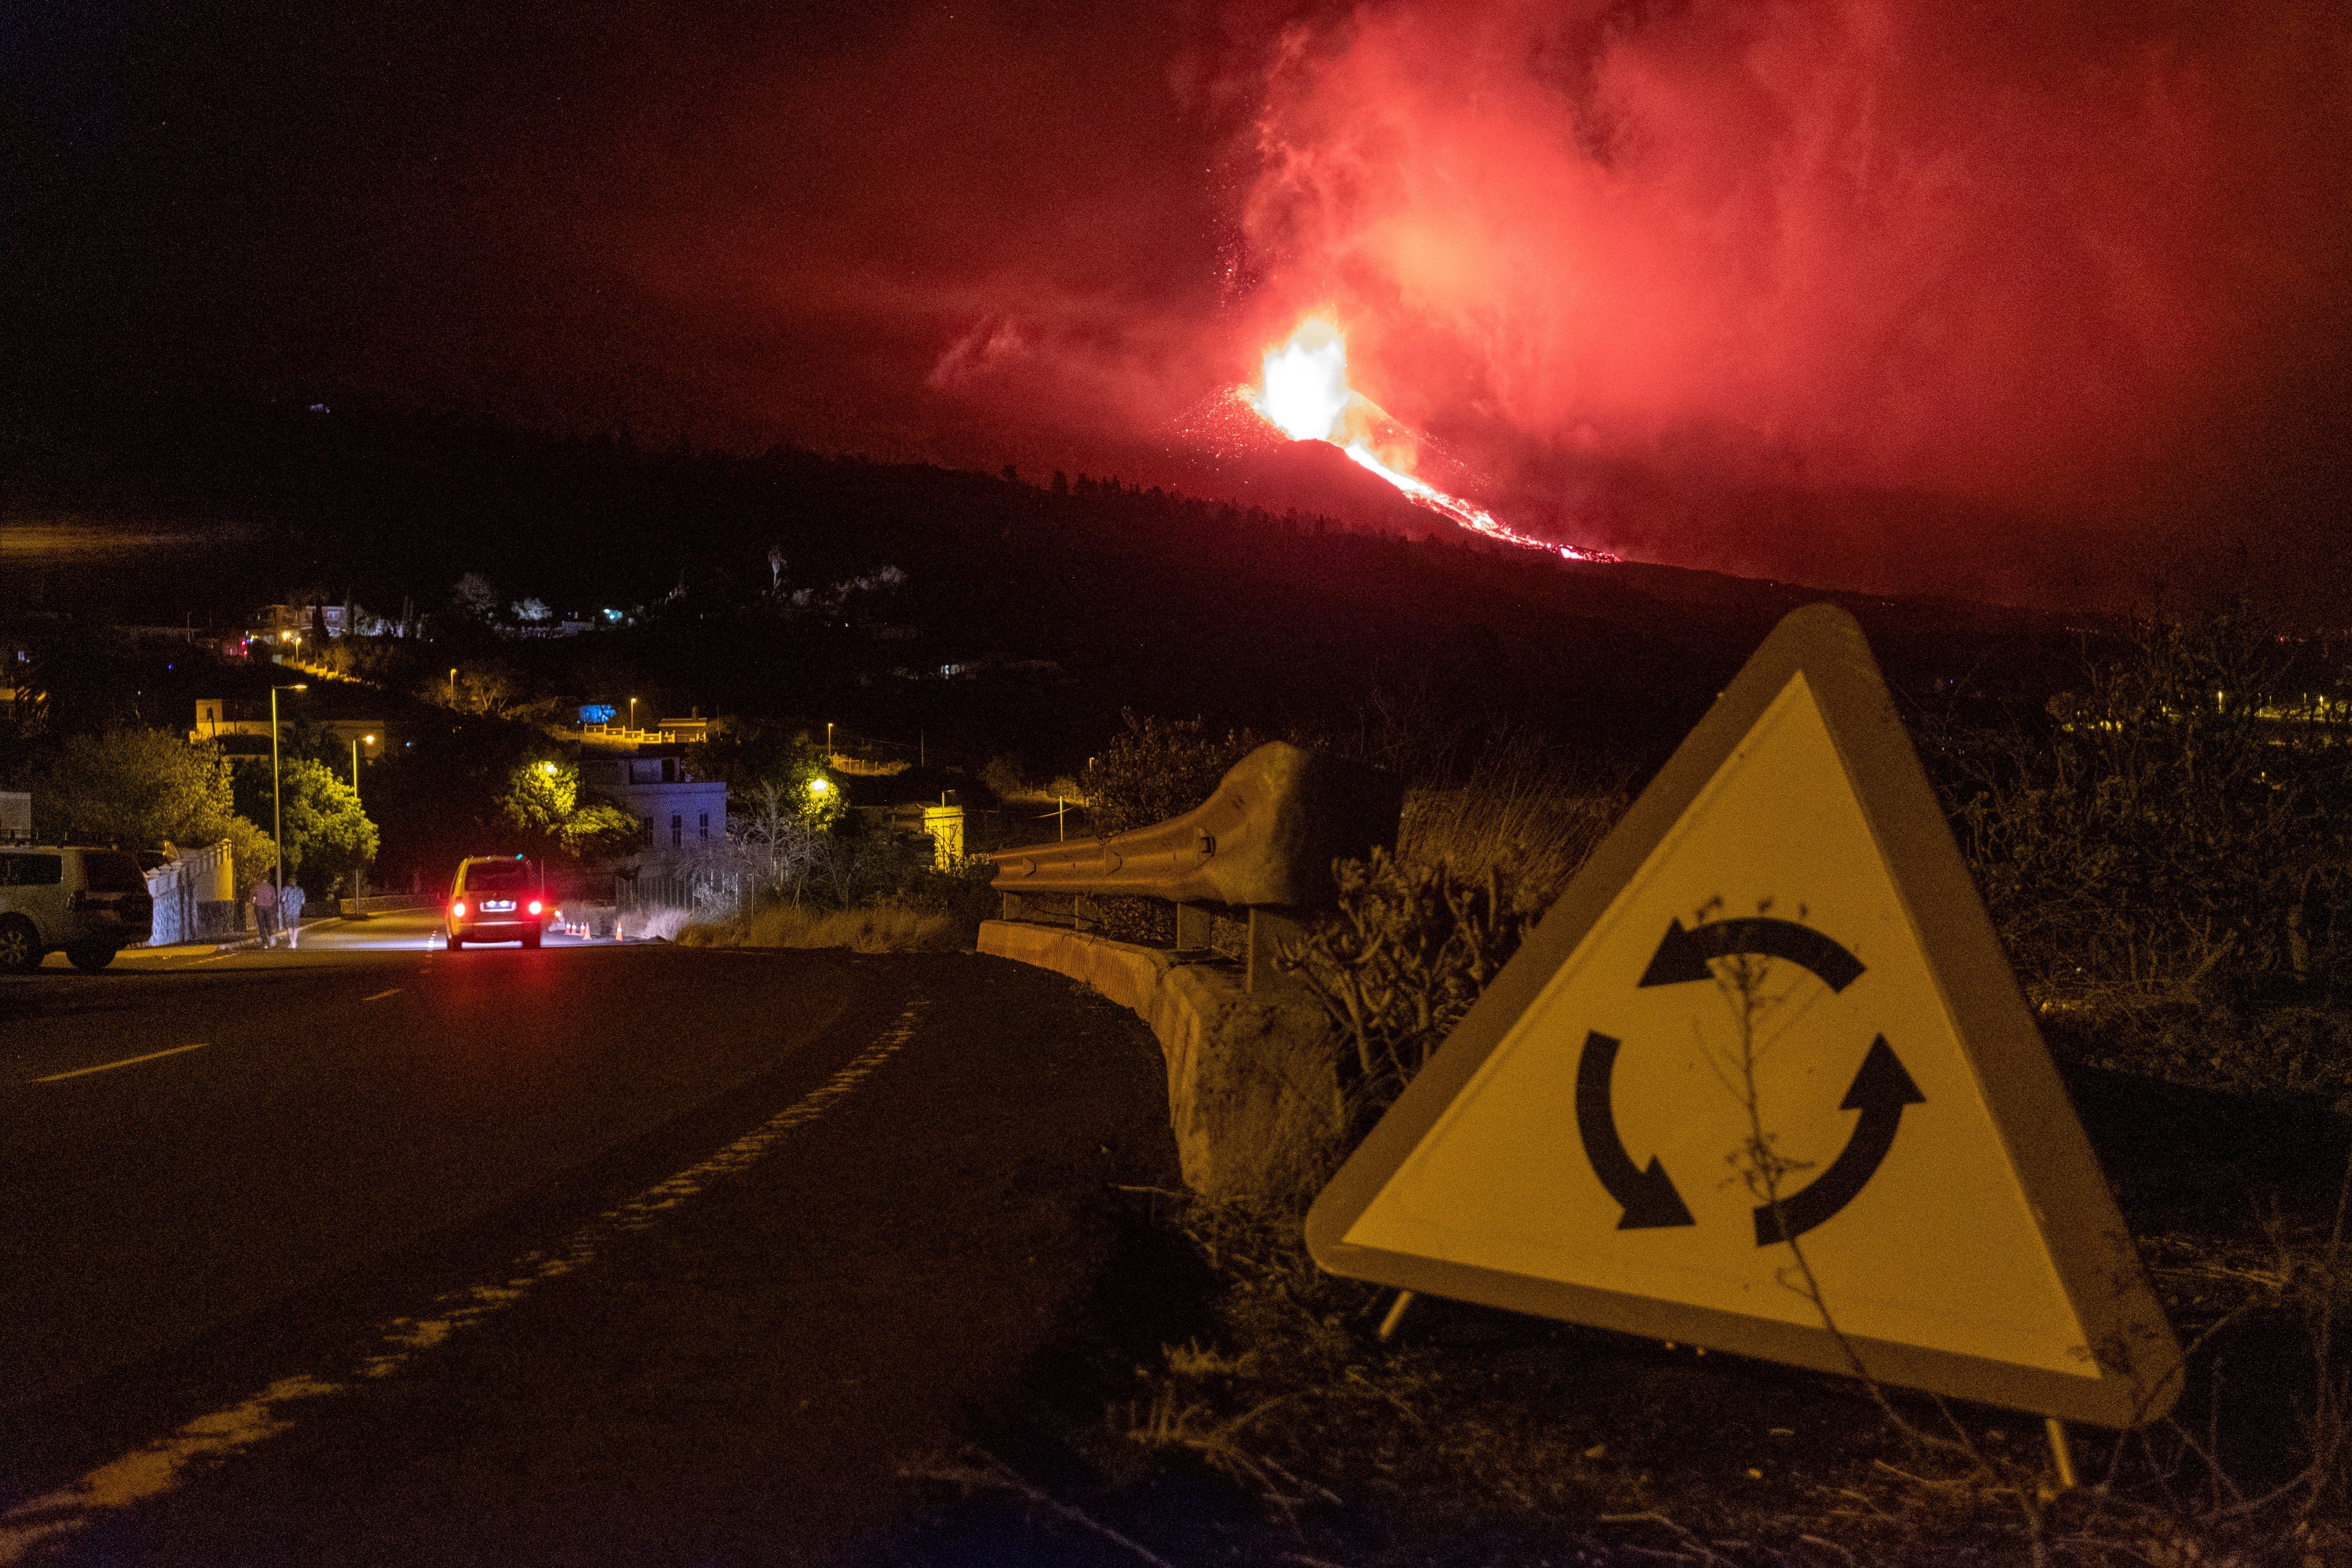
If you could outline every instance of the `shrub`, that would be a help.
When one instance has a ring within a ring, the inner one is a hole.
[[[1229,769],[1264,739],[1246,730],[1229,731],[1222,737],[1210,735],[1202,720],[1172,721],[1137,716],[1130,709],[1122,710],[1126,731],[1115,737],[1094,761],[1084,782],[1097,833],[1111,835],[1179,816],[1205,801]]]
[[[1538,911],[1521,901],[1513,872],[1492,863],[1475,881],[1439,866],[1412,866],[1376,847],[1369,861],[1340,861],[1335,868],[1339,884],[1339,910],[1281,960],[1284,968],[1299,975],[1335,1026],[1342,1121],[1350,1133],[1364,1130],[1416,1074],[1513,953]]]
[[[2345,703],[2297,679],[2281,639],[2242,617],[2219,616],[2191,623],[2140,626],[2123,654],[2090,662],[2084,689],[2051,699],[2042,714],[1997,725],[1928,724],[1923,751],[1938,778],[1959,841],[2022,980],[2038,1000],[2126,1003],[2324,999],[2352,934],[2352,727]]]
[[[1622,784],[1528,735],[1518,733],[1494,742],[1463,778],[1425,780],[1406,792],[1397,854],[1337,863],[1338,908],[1284,959],[1332,1020],[1344,1122],[1350,1136],[1368,1128],[1450,1033],[1625,808]]]

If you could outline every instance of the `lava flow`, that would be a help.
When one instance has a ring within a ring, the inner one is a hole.
[[[1412,437],[1377,405],[1351,391],[1348,384],[1344,339],[1329,322],[1311,317],[1298,328],[1287,343],[1265,354],[1260,389],[1244,398],[1259,416],[1294,440],[1321,440],[1340,447],[1347,457],[1397,489],[1407,500],[1479,533],[1513,545],[1554,552],[1570,561],[1614,561],[1614,555],[1540,540],[1511,529],[1486,510],[1442,491],[1410,473]]]

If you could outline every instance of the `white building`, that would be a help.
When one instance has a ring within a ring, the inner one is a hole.
[[[593,793],[638,817],[643,846],[658,853],[685,851],[725,839],[728,794],[724,782],[694,780],[676,757],[585,758],[577,766],[583,794]]]

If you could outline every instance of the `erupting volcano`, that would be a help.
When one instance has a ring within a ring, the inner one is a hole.
[[[1570,561],[1614,561],[1615,555],[1539,540],[1511,529],[1487,510],[1441,490],[1410,472],[1416,463],[1416,438],[1382,409],[1348,386],[1345,339],[1330,321],[1310,316],[1285,344],[1265,353],[1258,389],[1238,389],[1239,399],[1290,439],[1323,441],[1339,447],[1349,458],[1393,487],[1412,504],[1441,514],[1461,526],[1508,544],[1554,552]]]

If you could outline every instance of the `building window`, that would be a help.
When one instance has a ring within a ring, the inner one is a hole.
[[[654,842],[655,827],[655,818],[649,815],[642,818],[644,842],[649,845]]]
[[[682,847],[683,840],[683,815],[673,815],[670,826],[673,847]]]
[[[707,842],[709,837],[709,825],[708,813],[704,813],[699,816],[698,823],[699,828],[699,837],[701,840]]]

